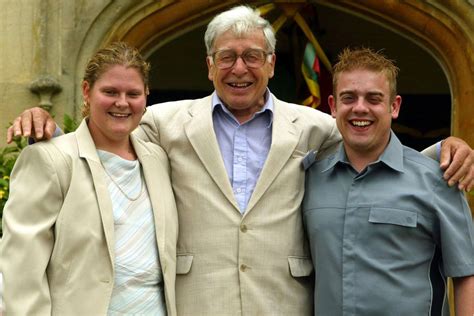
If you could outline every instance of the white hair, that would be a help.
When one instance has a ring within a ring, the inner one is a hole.
[[[270,23],[265,19],[260,16],[258,10],[254,10],[248,6],[242,5],[223,12],[214,17],[210,23],[209,23],[204,37],[207,53],[210,56],[213,52],[213,46],[216,38],[222,34],[230,30],[237,36],[242,37],[256,30],[262,30],[265,38],[268,51],[275,52],[276,40],[274,31]]]

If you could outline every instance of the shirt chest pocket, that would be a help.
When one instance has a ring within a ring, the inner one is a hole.
[[[423,236],[422,230],[418,229],[418,213],[411,211],[388,208],[378,208],[372,207],[369,212],[368,221],[365,225],[366,229],[360,229],[358,236],[358,243],[361,251],[360,254],[367,257],[391,260],[406,260],[413,256],[417,255],[413,252],[418,249],[422,249],[428,246],[426,236]]]
[[[374,224],[388,224],[400,226],[410,228],[415,228],[417,225],[417,212],[396,209],[382,208],[371,208],[368,221]]]

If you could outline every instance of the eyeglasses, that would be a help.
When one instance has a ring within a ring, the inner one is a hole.
[[[235,51],[231,50],[223,50],[212,53],[212,58],[215,65],[220,69],[227,69],[233,67],[237,59],[240,57],[248,68],[252,68],[256,69],[262,67],[265,63],[268,55],[269,56],[273,54],[271,52],[267,52],[261,49],[246,49],[242,54],[238,55]]]

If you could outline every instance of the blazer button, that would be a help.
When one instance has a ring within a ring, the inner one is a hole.
[[[248,268],[248,266],[244,264],[241,264],[240,266],[240,270],[241,272],[245,272]]]
[[[246,231],[247,233],[247,226],[244,224],[243,223],[240,227],[241,232],[245,233]]]

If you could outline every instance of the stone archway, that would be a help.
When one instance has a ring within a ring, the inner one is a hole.
[[[310,2],[338,9],[383,26],[411,40],[431,53],[444,71],[449,83],[452,97],[451,134],[462,138],[474,147],[474,78],[474,37],[471,33],[474,28],[474,20],[472,13],[474,6],[466,2],[461,2],[446,4],[442,1],[421,2],[414,0],[403,1],[397,0],[384,1],[368,0],[362,3],[346,0],[309,0],[304,2]],[[146,55],[150,55],[160,46],[205,23],[216,13],[242,1],[216,1],[194,0],[191,6],[188,1],[177,1],[169,0],[147,5],[123,18],[112,27],[104,41],[124,40],[140,48]],[[247,1],[248,4],[257,6],[270,1]],[[470,205],[474,208],[474,198],[470,197]]]
[[[407,37],[432,53],[446,73],[450,85],[453,98],[452,129],[452,134],[461,137],[474,147],[474,133],[470,132],[474,125],[474,107],[469,105],[474,103],[474,39],[469,30],[469,25],[474,26],[474,20],[469,14],[474,8],[467,3],[446,5],[434,2],[427,3],[416,1],[386,1],[382,2],[375,0],[366,1],[362,4],[353,1],[340,0],[336,1],[309,1],[351,12],[365,19],[369,19]],[[239,2],[231,1],[213,2],[198,0],[191,6],[186,1],[170,1],[144,8],[139,12],[135,12],[135,16],[116,26],[108,36],[107,41],[118,40],[125,40],[138,47],[148,55],[158,46],[179,36],[183,33],[197,26],[204,24],[217,12]],[[251,4],[261,4],[267,1],[247,1]]]

